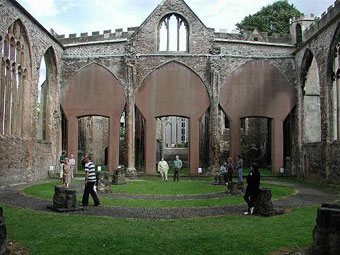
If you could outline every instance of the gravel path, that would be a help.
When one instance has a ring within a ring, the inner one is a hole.
[[[181,208],[151,208],[129,207],[117,207],[101,206],[97,207],[91,206],[85,207],[85,211],[72,212],[68,214],[103,216],[118,218],[162,219],[194,218],[201,217],[208,217],[230,215],[240,215],[246,208],[246,204],[242,205],[236,205],[216,207],[203,207]],[[289,186],[297,190],[297,194],[289,197],[273,201],[274,208],[279,209],[285,209],[308,206],[315,205],[319,205],[326,202],[333,202],[340,199],[340,193],[336,191],[327,189],[303,186],[297,184],[287,183],[280,183],[276,182],[274,183]],[[17,186],[8,187],[0,190],[0,204],[5,204],[21,208],[39,211],[52,212],[46,207],[53,202],[47,200],[24,196],[21,191],[26,185],[19,185]],[[221,193],[216,194],[181,196],[161,196],[161,198],[167,200],[180,199],[197,199],[221,197],[228,195]],[[148,199],[159,199],[160,196],[145,196],[114,194],[109,194],[105,195],[101,194],[100,196],[139,198]],[[81,191],[81,186],[75,188]]]

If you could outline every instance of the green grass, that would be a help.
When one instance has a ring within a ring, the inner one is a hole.
[[[142,194],[157,195],[178,195],[201,194],[210,194],[225,191],[227,187],[221,186],[216,186],[209,183],[193,182],[172,182],[150,181],[135,181],[125,185],[118,185],[112,186],[114,191],[118,193],[144,195]],[[144,207],[156,208],[187,207],[212,207],[229,205],[242,204],[244,203],[242,196],[231,196],[219,198],[209,199],[181,200],[156,200],[120,198],[111,198],[101,197],[99,196],[102,204],[108,206]],[[56,182],[50,182],[31,186],[24,189],[25,194],[40,198],[52,200],[55,185],[60,185]],[[279,185],[274,185],[266,183],[262,183],[261,187],[267,187],[272,189],[273,199],[288,196],[293,194],[295,190],[291,188]],[[78,201],[81,202],[81,194],[78,194]]]
[[[117,219],[104,217],[84,216],[36,212],[4,206],[8,239],[19,242],[29,248],[32,255],[54,255],[65,254],[100,255],[113,254],[117,255],[142,254],[193,254],[198,255],[202,254],[263,255],[282,248],[308,247],[312,241],[312,230],[315,225],[316,207],[309,207],[294,210],[292,214],[269,218],[242,216],[228,216],[211,218],[166,220],[149,220]]]

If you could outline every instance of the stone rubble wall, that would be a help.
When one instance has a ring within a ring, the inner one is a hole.
[[[60,75],[62,63],[61,58],[64,50],[62,45],[44,28],[19,4],[15,1],[9,0],[0,1],[0,15],[1,19],[0,26],[0,35],[4,38],[7,32],[8,27],[18,19],[22,21],[24,28],[27,33],[31,62],[32,77],[29,77],[30,83],[25,88],[25,92],[30,101],[24,103],[28,108],[26,121],[23,125],[24,134],[22,137],[4,136],[0,136],[0,172],[1,176],[0,181],[0,185],[22,182],[28,182],[37,180],[47,176],[47,165],[57,166],[59,153],[60,144],[59,139],[60,122],[59,99],[59,76],[55,77],[56,81],[51,87],[49,96],[48,113],[48,130],[45,131],[50,134],[48,141],[43,141],[43,145],[38,143],[37,139],[38,121],[37,115],[38,89],[38,85],[41,61],[48,48],[52,47],[55,54],[56,64],[56,73]]]

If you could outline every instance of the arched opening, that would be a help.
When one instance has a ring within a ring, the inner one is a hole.
[[[235,162],[237,156],[241,151],[242,131],[241,119],[261,116],[261,118],[266,118],[260,126],[266,127],[266,135],[264,135],[266,143],[266,148],[271,148],[271,163],[273,173],[278,173],[281,167],[284,167],[284,121],[295,106],[295,95],[293,87],[287,80],[275,67],[264,61],[249,61],[234,72],[221,89],[220,106],[229,118],[230,126],[230,154]],[[246,128],[246,121],[244,121],[243,127]],[[267,150],[266,155],[270,155]]]
[[[159,24],[158,31],[158,51],[175,52],[187,52],[188,50],[189,27],[188,24],[184,18],[178,14],[173,13],[167,15],[163,17]]]
[[[321,141],[321,121],[320,98],[320,88],[319,71],[316,59],[313,55],[310,50],[307,50],[303,61],[302,70],[302,76],[303,102],[302,101],[303,109],[303,131],[303,138],[305,143],[317,142]]]
[[[109,142],[109,118],[101,116],[83,116],[78,119],[78,156],[78,164],[80,167],[82,158],[86,155],[91,155],[93,163],[97,166],[101,166],[102,170],[108,169],[107,164],[107,157],[104,150],[107,150]]]
[[[299,45],[302,43],[302,29],[301,24],[297,24],[296,27],[296,44]]]
[[[145,146],[144,155],[145,153],[145,171],[149,174],[156,174],[157,124],[156,118],[171,116],[184,117],[189,119],[188,123],[189,169],[191,175],[197,175],[200,164],[200,125],[203,116],[210,104],[209,97],[205,86],[201,79],[191,70],[185,66],[176,62],[170,62],[157,69],[153,72],[143,81],[142,85],[139,89],[136,98],[136,105],[140,114],[143,118],[137,117],[135,122],[139,121],[143,125],[141,129],[136,122],[137,132],[141,132],[142,128],[146,131],[144,137],[136,135],[136,139],[143,139]],[[141,143],[136,140],[136,145]]]
[[[51,128],[49,124],[51,117],[52,106],[51,105],[50,98],[52,97],[53,93],[57,88],[57,71],[54,51],[51,46],[46,52],[43,57],[41,61],[40,67],[40,71],[38,87],[38,93],[37,112],[38,118],[37,133],[37,139],[41,141],[46,140],[50,140]]]
[[[163,158],[169,163],[170,169],[169,173],[173,173],[172,164],[177,154],[182,161],[183,165],[183,169],[181,170],[181,174],[188,174],[189,167],[188,163],[189,155],[189,119],[185,117],[177,116],[167,116],[156,118],[157,126],[157,133],[156,138],[157,142],[156,157],[157,162]]]
[[[28,70],[30,61],[30,57],[27,37],[21,21],[19,19],[10,25],[4,38],[1,37],[1,51],[2,59],[1,63],[0,92],[0,134],[5,135],[10,135],[21,136],[24,123],[23,116],[24,116],[23,111],[24,98],[23,89],[28,79]]]
[[[109,120],[108,129],[108,167],[110,172],[116,170],[119,164],[119,151],[120,129],[120,120],[126,102],[124,92],[116,77],[109,71],[105,68],[95,63],[93,63],[79,70],[70,81],[67,91],[61,103],[63,109],[67,120],[67,155],[74,154],[77,163],[78,153],[78,146],[79,118],[93,116],[101,116]],[[104,146],[99,153],[104,154]],[[94,121],[96,118],[90,119]]]
[[[270,118],[260,117],[249,117],[240,119],[241,123],[241,154],[244,159],[244,163],[246,167],[250,167],[252,162],[256,162],[260,168],[266,168],[271,169],[272,164],[271,153],[271,149],[272,145],[271,138],[272,123]]]

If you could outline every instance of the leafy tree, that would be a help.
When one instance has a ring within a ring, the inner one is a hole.
[[[252,15],[246,16],[241,22],[236,24],[237,29],[241,31],[241,32],[246,31],[252,31],[256,28],[262,32],[267,32],[270,34],[274,33],[285,34],[289,34],[289,20],[293,17],[304,15],[298,10],[297,10],[293,4],[289,4],[287,0],[281,0],[269,5],[264,7],[258,12]]]

